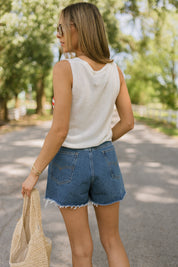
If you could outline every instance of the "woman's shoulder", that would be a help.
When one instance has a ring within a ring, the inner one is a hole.
[[[62,60],[58,62],[54,65],[53,70],[53,80],[57,80],[59,81],[60,79],[60,82],[65,80],[65,81],[69,82],[68,81],[72,84],[73,79],[72,77],[72,73],[71,69],[70,64],[67,60]]]
[[[67,73],[65,72],[68,71],[66,72],[71,71],[70,64],[68,60],[64,59],[65,60],[62,60],[56,63],[55,64],[53,68],[53,73],[58,72],[63,72]]]
[[[121,83],[124,79],[124,76],[122,71],[118,66],[118,70]]]

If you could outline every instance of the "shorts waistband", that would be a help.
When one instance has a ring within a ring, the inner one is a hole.
[[[100,150],[100,149],[112,147],[113,145],[111,141],[107,141],[97,146],[86,148],[79,148],[81,149],[75,148],[70,148],[62,146],[61,149],[61,150],[65,151],[78,152],[82,151],[86,151],[90,152],[88,151]]]

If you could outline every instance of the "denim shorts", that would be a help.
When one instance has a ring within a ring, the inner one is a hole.
[[[123,199],[125,195],[125,190],[122,176],[114,147],[111,141],[108,141],[98,146],[82,149],[73,149],[65,147],[61,147],[57,154],[50,163],[48,169],[48,176],[45,199],[55,203],[61,207],[71,207],[75,208],[87,205],[90,201],[95,205],[108,205],[119,201]]]

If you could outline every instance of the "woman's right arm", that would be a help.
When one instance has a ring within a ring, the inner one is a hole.
[[[134,125],[134,118],[132,109],[131,102],[127,87],[124,77],[119,67],[118,66],[118,70],[120,79],[120,91],[117,98],[115,103],[117,108],[118,113],[120,118],[120,120],[112,129],[112,133],[113,133],[112,137],[112,141],[114,141],[118,139],[126,133],[132,129],[133,129]]]

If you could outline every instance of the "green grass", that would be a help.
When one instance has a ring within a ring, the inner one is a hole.
[[[136,120],[137,121],[141,122],[159,131],[164,133],[169,136],[171,136],[178,137],[178,128],[177,130],[175,124],[168,123],[164,121],[161,121],[151,118],[142,117],[135,113],[134,112],[134,116]]]
[[[27,115],[31,115],[35,114],[35,109],[27,109]]]

